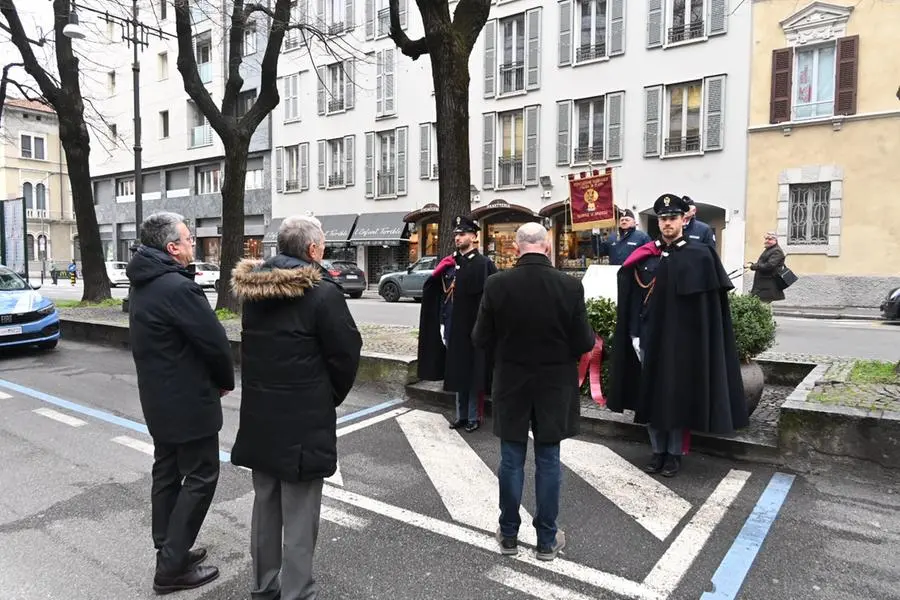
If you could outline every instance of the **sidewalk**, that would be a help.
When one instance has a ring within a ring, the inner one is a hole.
[[[882,320],[881,312],[878,308],[858,307],[806,307],[787,305],[782,305],[779,303],[773,303],[772,306],[774,316],[794,317],[814,319],[836,319],[859,320]]]

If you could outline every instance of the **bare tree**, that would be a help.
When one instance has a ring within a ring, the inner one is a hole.
[[[66,158],[81,253],[84,288],[82,300],[95,302],[110,298],[110,286],[105,267],[104,258],[94,204],[89,162],[90,150],[90,136],[84,116],[84,103],[80,83],[79,60],[73,51],[72,41],[62,33],[71,9],[70,0],[53,0],[55,54],[58,77],[43,68],[35,55],[34,48],[43,46],[46,42],[43,38],[36,40],[30,39],[24,28],[14,0],[0,0],[0,11],[6,23],[0,22],[0,30],[7,32],[20,53],[25,70],[36,83],[44,101],[56,111],[59,124],[59,135]]]
[[[471,207],[471,174],[469,144],[469,59],[475,43],[486,22],[490,8],[491,0],[460,0],[451,20],[448,0],[416,0],[423,21],[425,36],[412,41],[401,28],[398,0],[390,0],[389,6],[391,38],[404,55],[416,60],[424,54],[428,54],[431,60],[436,107],[440,221],[440,251],[443,256],[453,252],[452,221],[455,214],[469,214]]]
[[[15,86],[19,87],[20,93],[22,89],[16,80],[12,80],[9,75],[9,71],[13,68],[18,67],[24,67],[24,63],[7,63],[2,70],[2,75],[0,75],[0,118],[2,118],[2,112],[6,102],[8,85],[11,83]]]

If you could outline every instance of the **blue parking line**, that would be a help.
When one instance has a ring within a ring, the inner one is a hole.
[[[754,561],[793,484],[795,476],[778,472],[774,474],[743,527],[712,578],[713,592],[704,592],[699,600],[735,600]]]
[[[336,424],[340,425],[380,411],[387,408],[403,403],[404,399],[394,399],[374,405],[358,411],[344,415],[336,420]]]

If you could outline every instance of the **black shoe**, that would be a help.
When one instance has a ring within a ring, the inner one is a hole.
[[[513,556],[518,554],[518,550],[517,537],[504,537],[499,527],[495,535],[501,549],[501,554],[509,556]]]
[[[184,573],[176,576],[169,576],[157,574],[154,578],[153,585],[153,589],[158,595],[162,595],[180,591],[198,588],[211,582],[219,577],[219,571],[217,567],[209,566],[202,566],[198,565]]]
[[[656,474],[663,470],[666,455],[661,453],[654,453],[652,458],[650,462],[644,467],[644,472],[651,474]]]
[[[456,421],[451,423],[449,426],[450,429],[459,429],[465,427],[467,423],[465,420],[458,420]]]
[[[465,431],[469,433],[471,433],[479,429],[480,425],[477,421],[473,422],[472,422],[465,426]]]
[[[679,472],[681,463],[681,456],[669,455],[666,458],[665,463],[662,469],[662,476],[667,477],[674,477]]]
[[[208,553],[205,548],[200,547],[193,550],[190,550],[188,554],[188,565],[187,567],[189,571],[196,566],[202,563],[207,557]]]

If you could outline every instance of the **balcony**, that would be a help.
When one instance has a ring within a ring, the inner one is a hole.
[[[519,186],[523,185],[523,160],[520,154],[515,156],[500,157],[498,161],[499,173],[499,186],[504,187]]]
[[[377,30],[376,35],[379,37],[388,35],[390,30],[390,15],[389,8],[385,8],[378,11],[377,16]]]
[[[46,209],[39,209],[27,208],[26,211],[26,218],[31,219],[36,219],[49,220],[50,216],[50,211]]]
[[[433,164],[432,167],[432,179],[438,179],[439,177],[439,169],[437,164]]]
[[[595,44],[585,44],[576,49],[576,55],[575,60],[579,63],[606,57],[606,46],[605,42],[600,42]]]
[[[328,35],[339,35],[343,33],[347,30],[345,23],[341,22],[335,22],[330,24],[329,25],[327,31]]]
[[[327,186],[329,188],[340,187],[344,186],[344,181],[345,181],[343,173],[336,173],[338,174],[333,174],[328,177]]]
[[[194,126],[190,131],[189,142],[190,148],[197,148],[212,145],[212,128],[208,125]]]
[[[296,179],[289,179],[284,181],[284,192],[294,192],[299,191],[300,187],[300,182]]]
[[[705,32],[704,21],[700,20],[686,25],[677,26],[669,28],[668,33],[668,43],[671,44],[702,38]]]
[[[673,155],[698,152],[701,152],[701,139],[699,135],[691,135],[686,137],[676,138],[666,138],[664,145],[664,155]]]
[[[591,146],[579,147],[575,148],[574,153],[574,163],[599,163],[604,161],[604,147],[602,143],[598,143]]]
[[[392,196],[396,195],[395,175],[393,170],[386,170],[377,172],[377,196],[380,197]]]
[[[345,110],[345,103],[343,98],[342,98],[329,101],[327,106],[328,110],[328,113],[333,113],[340,112]]]
[[[525,89],[524,81],[525,69],[523,60],[518,62],[510,63],[501,65],[499,69],[501,79],[500,86],[500,94],[507,94],[521,91]]]
[[[198,71],[200,78],[203,83],[208,83],[212,82],[212,75],[213,71],[211,62],[204,63],[198,63]]]

